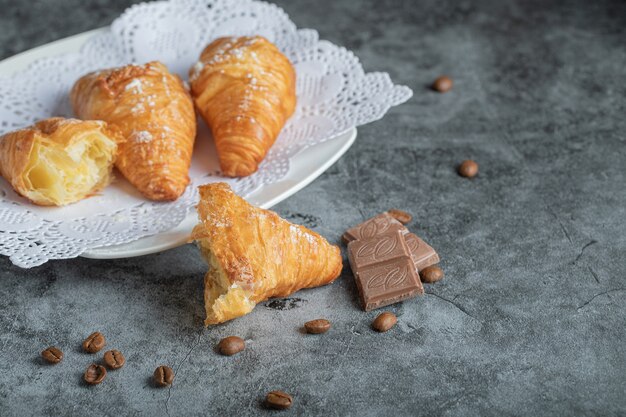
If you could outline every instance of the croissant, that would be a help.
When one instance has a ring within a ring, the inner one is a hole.
[[[215,142],[223,175],[234,177],[247,176],[257,171],[259,165],[276,139],[288,118],[294,113],[296,101],[295,72],[289,60],[271,43],[263,37],[219,38],[204,49],[197,64],[190,71],[191,92],[198,110],[205,122],[210,126]]]
[[[47,206],[62,206],[78,201],[98,191],[110,182],[112,169],[118,145],[121,140],[118,133],[108,128],[106,123],[98,121],[82,121],[74,119],[50,118],[39,122],[30,127],[6,134],[0,138],[0,173],[12,186],[16,192],[38,205]]]
[[[184,191],[189,182],[188,175],[196,132],[196,118],[192,100],[179,77],[170,73],[161,62],[151,62],[141,66],[133,65],[91,73],[80,78],[71,89],[71,100],[75,113],[81,118],[103,120],[118,128],[127,141],[120,145],[116,166],[127,179],[146,197],[152,200],[172,201],[178,198]]]
[[[199,245],[202,255],[211,267],[205,277],[205,289],[204,294],[206,314],[205,325],[217,324],[249,313],[256,304],[271,297],[284,297],[300,289],[314,287],[330,283],[338,277],[342,269],[342,258],[338,247],[330,244],[318,234],[302,226],[292,224],[270,211],[254,207],[238,196],[224,183],[213,183],[199,187],[200,201],[197,207],[201,222],[194,228],[192,236]]]

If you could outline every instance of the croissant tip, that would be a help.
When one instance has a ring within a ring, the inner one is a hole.
[[[173,181],[165,179],[158,179],[147,186],[144,195],[152,201],[162,201],[164,202],[177,200],[184,192],[189,181],[185,182]]]

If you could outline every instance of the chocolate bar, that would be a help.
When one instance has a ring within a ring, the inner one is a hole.
[[[389,230],[371,238],[363,240],[353,240],[348,245],[350,265],[355,276],[363,308],[367,311],[389,305],[412,297],[424,291],[405,238],[405,230]]]
[[[409,231],[402,223],[388,213],[384,212],[346,231],[342,237],[348,246],[350,263],[356,280],[363,306],[366,311],[388,305],[423,293],[423,287],[418,273],[425,268],[439,262],[439,257],[434,249],[417,236]]]

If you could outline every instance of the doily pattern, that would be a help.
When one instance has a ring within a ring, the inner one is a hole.
[[[262,186],[280,180],[289,171],[289,159],[306,148],[335,137],[356,126],[380,119],[393,106],[408,100],[413,94],[408,87],[394,85],[386,73],[365,73],[357,57],[346,49],[319,39],[316,30],[298,29],[283,10],[272,4],[251,0],[172,0],[138,4],[127,9],[108,29],[93,36],[82,47],[80,52],[37,60],[26,70],[9,78],[0,78],[0,134],[30,125],[38,120],[53,116],[72,116],[68,95],[74,81],[86,73],[104,68],[160,60],[184,79],[205,45],[219,36],[263,35],[278,46],[296,67],[298,104],[295,114],[288,122],[257,173],[246,178],[227,180],[238,194],[245,196]],[[197,201],[197,185],[221,180],[215,160],[208,165],[194,161],[190,172],[191,185],[180,199],[172,203],[152,203],[139,198],[120,180],[101,195],[64,208],[36,208],[14,193],[9,184],[0,178],[0,254],[8,256],[15,265],[27,268],[42,264],[49,260],[75,257],[90,249],[129,242],[173,228],[181,222]],[[206,138],[197,137],[210,142],[208,130],[204,129]]]

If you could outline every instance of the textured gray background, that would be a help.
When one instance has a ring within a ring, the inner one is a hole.
[[[363,313],[358,306],[355,286],[348,268],[333,286],[300,292],[298,307],[284,312],[261,305],[248,317],[211,329],[203,330],[202,277],[206,269],[195,248],[190,245],[156,255],[115,261],[73,260],[53,262],[31,270],[20,270],[0,257],[0,415],[259,415],[264,392],[280,388],[295,395],[295,406],[284,415],[615,415],[626,415],[626,225],[626,3],[602,1],[556,2],[534,1],[421,1],[281,0],[281,4],[299,26],[317,28],[323,37],[354,50],[369,71],[388,71],[396,82],[411,86],[416,94],[408,103],[392,110],[384,119],[360,128],[357,142],[341,160],[307,188],[275,207],[281,215],[310,227],[337,243],[344,228],[390,207],[404,208],[416,215],[411,227],[439,250],[447,278],[427,288],[428,295],[389,308],[400,316],[398,327],[386,334],[375,334],[368,326],[377,312]],[[130,1],[78,0],[59,2],[0,0],[0,57],[4,57],[59,38],[109,24]],[[88,388],[81,381],[81,373],[94,357],[80,352],[80,340],[96,329],[128,357],[126,368],[112,372],[101,386]],[[247,338],[248,350],[232,359],[218,356],[213,349],[220,338],[232,334]],[[153,388],[148,380],[154,368],[163,362],[177,370],[172,390]],[[312,338],[298,331],[303,321],[325,315],[335,324],[330,333]],[[39,352],[52,343],[66,351],[66,360],[54,367],[41,364]],[[456,163],[473,157],[481,164],[480,176],[470,181],[455,175]],[[443,96],[425,87],[442,72],[455,78],[455,90]]]

